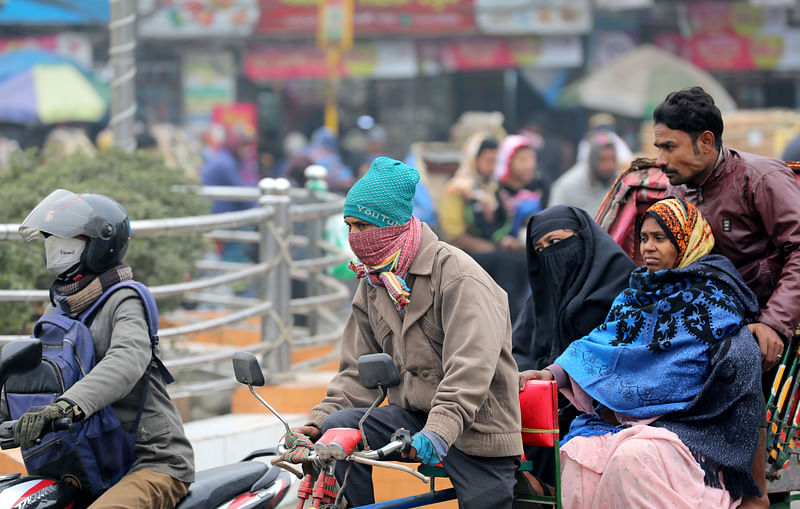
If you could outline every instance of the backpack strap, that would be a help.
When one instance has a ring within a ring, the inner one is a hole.
[[[151,346],[152,356],[166,384],[174,383],[174,378],[170,373],[156,352],[159,341],[158,332],[158,309],[154,298],[148,287],[140,282],[131,280],[128,280],[117,283],[105,291],[89,308],[79,315],[79,320],[87,326],[101,306],[108,300],[112,294],[118,290],[125,288],[129,288],[136,291],[144,305],[145,310],[145,314]]]

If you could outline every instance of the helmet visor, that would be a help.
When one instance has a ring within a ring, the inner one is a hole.
[[[63,189],[59,189],[54,191],[38,204],[30,213],[19,228],[19,232],[25,240],[29,242],[39,237],[44,233],[69,238],[84,235],[91,237],[97,237],[99,233],[98,228],[104,221],[97,221],[94,209],[82,196]]]

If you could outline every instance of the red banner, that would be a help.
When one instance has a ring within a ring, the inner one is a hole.
[[[441,59],[447,69],[462,71],[494,69],[501,69],[515,66],[515,61],[506,39],[494,39],[483,38],[471,40],[457,41],[441,45]]]
[[[255,81],[274,80],[292,78],[323,78],[327,76],[325,51],[306,43],[290,47],[256,46],[248,48],[245,54],[245,76]],[[353,49],[342,55],[338,71],[340,76],[368,78],[410,78],[417,74],[418,68],[415,47],[412,41],[397,41],[391,42],[369,43],[365,42],[356,44]]]
[[[355,35],[402,34],[441,34],[470,33],[475,31],[474,0],[355,0],[355,6],[353,23]],[[254,33],[263,35],[298,34],[309,35],[317,33],[319,20],[319,0],[259,0],[261,16]]]
[[[795,70],[800,67],[796,49],[800,36],[800,31],[788,24],[785,9],[767,9],[743,3],[709,2],[695,2],[687,5],[686,24],[690,29],[688,37],[672,32],[658,34],[654,40],[657,45],[689,60],[700,68],[716,71],[728,71],[768,69]]]
[[[248,50],[245,54],[244,67],[245,75],[250,79],[257,81],[296,78],[327,78],[327,64],[325,51],[314,46],[307,45],[293,48],[277,48],[271,46]]]
[[[237,126],[241,128],[244,132],[254,136],[257,131],[257,117],[255,104],[250,102],[236,103],[216,106],[212,111],[211,118],[212,123],[221,125],[227,128]]]

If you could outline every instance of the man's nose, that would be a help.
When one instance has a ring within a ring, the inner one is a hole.
[[[661,167],[665,167],[668,166],[668,158],[663,150],[659,150],[658,155],[656,161],[657,166]]]

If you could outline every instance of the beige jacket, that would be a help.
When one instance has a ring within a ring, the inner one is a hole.
[[[471,455],[490,457],[514,456],[522,453],[517,377],[517,369],[511,354],[511,329],[506,294],[476,262],[461,250],[440,241],[427,225],[423,225],[422,242],[406,279],[411,289],[411,301],[403,314],[397,312],[385,288],[375,288],[362,279],[353,301],[352,310],[343,334],[339,372],[329,384],[326,398],[312,410],[310,423],[319,427],[329,413],[344,408],[369,406],[378,393],[360,386],[356,365],[357,358],[364,354],[386,352],[392,356],[402,377],[402,385],[388,390],[389,403],[413,411],[429,413],[425,428],[442,437],[447,444]]]

